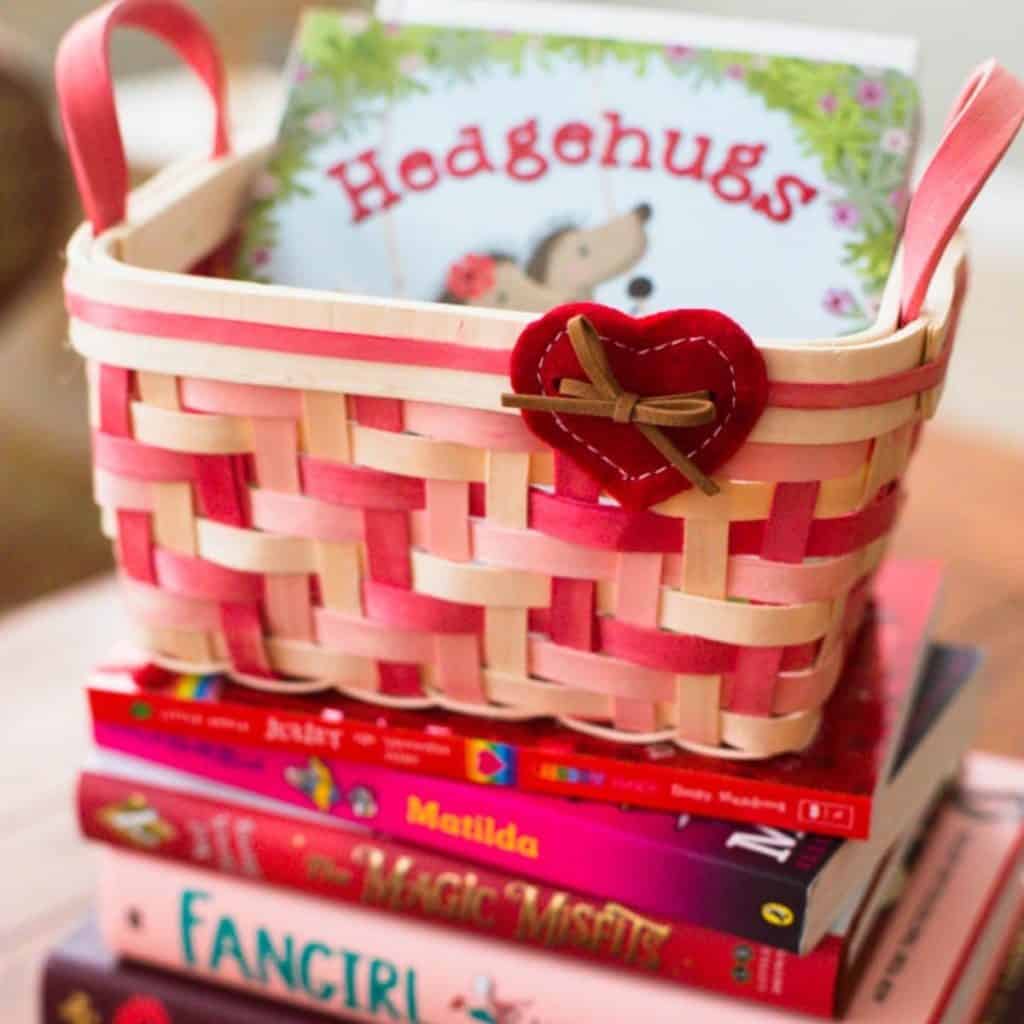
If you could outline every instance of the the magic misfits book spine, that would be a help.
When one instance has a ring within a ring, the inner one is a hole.
[[[612,970],[623,970],[812,1014],[831,1014],[844,960],[844,942],[836,935],[827,936],[812,953],[803,957],[720,933],[648,916],[618,902],[594,899],[394,842],[361,829],[229,801],[170,789],[92,770],[82,775],[77,799],[82,832],[100,842],[231,876],[239,876],[305,892],[336,903],[367,907],[600,964]]]

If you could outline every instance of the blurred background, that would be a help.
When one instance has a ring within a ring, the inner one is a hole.
[[[60,292],[61,246],[79,216],[62,155],[52,133],[49,69],[58,40],[71,21],[95,5],[87,0],[5,0],[0,10],[0,505],[0,610],[109,567],[109,552],[97,529],[90,488],[82,366],[66,345]],[[1019,144],[972,214],[974,284],[939,428],[967,441],[969,451],[1024,450],[1024,405],[1019,398],[1024,362],[1024,147]],[[984,57],[996,55],[1019,75],[1024,75],[1024,20],[1020,0],[976,0],[972,3],[936,5],[930,0],[873,0],[809,5],[803,0],[705,0],[698,2],[650,2],[646,5],[727,15],[778,19],[915,35],[922,43],[921,81],[926,104],[925,153],[936,142],[946,111],[967,72]],[[133,174],[141,179],[165,162],[199,146],[206,135],[206,108],[198,88],[177,70],[161,47],[126,33],[114,41],[121,111]],[[275,73],[285,53],[300,3],[295,0],[195,0],[220,37],[234,78],[235,118],[245,128],[274,110]],[[938,495],[958,469],[951,465],[949,480],[932,481]]]

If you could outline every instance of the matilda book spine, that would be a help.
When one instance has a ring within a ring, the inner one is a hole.
[[[940,585],[941,571],[931,564],[899,563],[881,569],[876,597],[878,612],[834,692],[818,738],[806,752],[757,765],[714,762],[666,743],[637,747],[589,740],[549,719],[512,724],[442,713],[387,710],[335,694],[290,699],[284,694],[261,694],[216,677],[202,678],[195,687],[158,670],[99,674],[88,694],[95,725],[120,725],[322,759],[330,758],[507,789],[686,813],[846,838],[869,838],[874,795],[883,783],[902,732],[902,713],[917,682]],[[818,666],[798,675],[807,686],[818,686]]]
[[[360,1020],[445,1024],[471,1020],[500,1024],[620,1024],[624,1021],[714,1020],[716,1024],[781,1024],[795,1019],[788,1011],[743,1003],[713,994],[618,972],[473,935],[356,906],[329,906],[321,900],[107,847],[103,852],[99,904],[102,933],[119,954],[210,981]],[[965,786],[942,810],[905,894],[880,937],[845,1017],[856,1024],[921,1024],[939,1019],[963,995],[962,980],[969,977],[972,950],[993,919],[993,907],[1012,894],[1011,911],[1020,906],[1019,890],[1006,888],[1021,863],[1020,793],[1024,790],[1024,770],[1018,765],[972,757]],[[1000,935],[1009,936],[1014,921],[1002,921]]]
[[[474,866],[373,835],[365,829],[335,825],[167,789],[121,777],[87,771],[80,780],[78,805],[81,827],[89,838],[156,857],[306,892],[320,898],[419,919],[629,971],[819,1015],[831,1013],[843,958],[843,940],[828,935],[811,954],[801,958],[771,947],[642,913],[619,902],[598,900],[528,881],[525,877]]]
[[[369,826],[380,833],[499,870],[625,904],[642,913],[651,913],[794,952],[800,952],[813,882],[845,842],[836,838],[661,812],[633,811],[457,782],[346,762],[336,758],[299,756],[99,723],[94,732],[98,746],[234,788],[347,822]]]
[[[41,981],[40,1024],[231,1024],[322,1024],[329,1019],[318,1013],[267,1001],[207,984],[196,983],[179,976],[120,961],[104,947],[94,921],[89,920],[52,952],[46,960]]]

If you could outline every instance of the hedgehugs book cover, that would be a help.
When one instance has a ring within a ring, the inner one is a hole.
[[[874,320],[896,251],[917,131],[918,97],[912,77],[915,48],[907,41],[694,17],[661,11],[561,4],[384,0],[373,15],[314,8],[302,20],[290,67],[290,91],[277,142],[255,186],[237,257],[237,275],[246,279],[391,298],[436,301],[537,314],[567,301],[592,300],[637,314],[680,306],[721,308],[760,336],[830,337],[863,329]]]

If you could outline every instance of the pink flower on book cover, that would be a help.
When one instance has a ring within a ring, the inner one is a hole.
[[[832,288],[827,290],[823,299],[824,308],[829,312],[836,315],[847,315],[855,310],[857,304],[854,295],[847,289]]]
[[[860,222],[861,217],[860,212],[853,203],[846,201],[834,203],[832,213],[832,221],[835,226],[846,229],[851,229],[856,227]]]
[[[908,152],[911,144],[910,134],[905,130],[900,128],[893,128],[884,132],[880,140],[880,147],[882,151],[894,155],[903,155]]]
[[[134,995],[118,1006],[112,1019],[112,1024],[172,1024],[172,1019],[169,1012],[160,1000],[152,996]]]
[[[676,45],[668,45],[665,49],[665,54],[668,60],[674,63],[689,60],[695,55],[695,51],[693,47],[686,45],[678,44]]]
[[[838,99],[834,93],[828,93],[821,96],[818,102],[819,109],[827,115],[832,115],[836,112],[838,105]]]
[[[495,283],[496,265],[494,258],[484,254],[469,253],[450,267],[446,282],[447,288],[455,297],[464,302],[480,297],[492,289]]]
[[[869,77],[861,80],[856,89],[856,99],[864,108],[876,109],[884,103],[888,95],[885,84],[879,79]]]
[[[735,81],[741,81],[745,79],[747,73],[745,67],[741,64],[735,63],[728,66],[725,71],[727,77]]]

